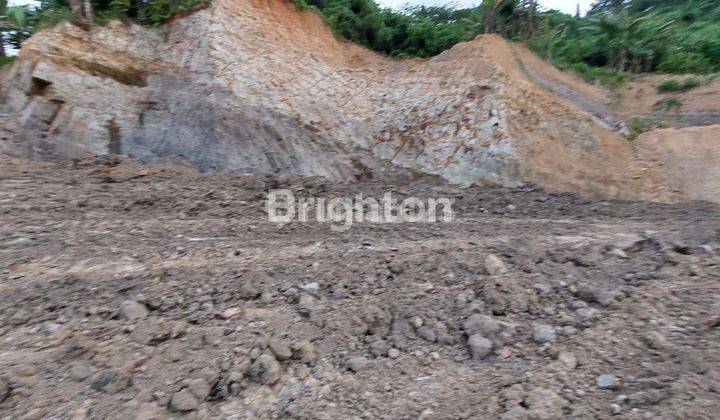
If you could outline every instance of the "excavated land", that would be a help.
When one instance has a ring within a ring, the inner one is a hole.
[[[24,43],[16,63],[0,75],[0,419],[310,418],[411,419],[717,418],[720,401],[720,206],[720,155],[715,80],[710,78],[693,92],[657,95],[655,76],[641,77],[611,92],[554,68],[525,48],[496,36],[481,36],[430,59],[394,60],[337,39],[316,12],[303,12],[284,0],[215,0],[209,6],[155,29],[117,22],[85,30],[66,23],[38,33]],[[278,225],[267,220],[267,192],[283,188],[305,198],[374,197],[453,199],[454,220],[447,223],[358,223],[344,233],[314,220]],[[669,127],[642,133],[632,143],[622,135],[638,114]],[[678,96],[682,109],[658,112],[653,105]]]
[[[597,197],[652,200],[666,202],[700,199],[692,190],[674,189],[661,181],[667,177],[664,167],[623,137],[624,121],[607,103],[608,93],[554,68],[523,47],[493,35],[481,36],[427,60],[390,58],[338,39],[317,13],[300,10],[285,0],[215,0],[210,7],[174,20],[160,30],[115,21],[86,31],[66,23],[40,32],[24,43],[16,63],[0,82],[0,153],[40,160],[78,158],[107,154],[128,154],[147,163],[180,154],[203,170],[293,174],[345,181],[390,165],[437,176],[462,186],[492,183],[514,188],[529,182],[551,190],[574,192]],[[694,168],[709,169],[715,161],[698,152]],[[713,145],[709,155],[720,156],[720,148]]]
[[[229,173],[205,175],[177,158],[147,166],[126,158],[108,156],[64,163],[33,163],[5,157],[0,163],[0,415],[5,418],[417,418],[715,418],[720,405],[720,222],[717,205],[705,203],[665,204],[584,199],[575,194],[547,192],[528,185],[516,188],[481,186],[459,189],[436,178],[404,172],[346,183],[315,177]],[[268,222],[264,202],[268,189],[286,188],[301,196],[380,196],[388,190],[400,197],[453,197],[455,221],[435,224],[357,224],[346,232],[335,232],[326,224],[312,222],[278,225]]]

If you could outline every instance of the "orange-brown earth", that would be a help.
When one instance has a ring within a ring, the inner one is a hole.
[[[342,181],[387,171],[388,164],[438,176],[458,185],[493,183],[512,187],[530,182],[551,190],[572,191],[587,195],[671,201],[696,198],[690,193],[662,185],[663,169],[638,156],[637,148],[621,135],[622,121],[602,99],[604,92],[550,66],[525,49],[495,36],[482,36],[427,60],[394,60],[337,39],[316,12],[301,12],[284,0],[217,0],[208,8],[169,23],[162,31],[114,22],[105,27],[85,31],[67,24],[39,33],[26,43],[15,66],[4,79],[1,151],[15,156],[45,159],[123,153],[150,163],[169,155],[182,155],[204,170],[231,170],[319,175]]]

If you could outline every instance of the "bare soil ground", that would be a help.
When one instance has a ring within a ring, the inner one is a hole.
[[[233,174],[199,174],[191,167],[171,162],[145,166],[124,159],[108,157],[62,164],[0,160],[0,418],[28,418],[355,418],[714,418],[720,407],[720,225],[718,206],[702,203],[676,205],[586,200],[575,195],[550,193],[530,187],[508,189],[486,186],[460,190],[431,180],[400,176],[391,180],[370,179],[352,183],[331,183],[324,179]],[[381,195],[388,190],[402,197],[455,197],[456,220],[448,224],[361,224],[344,233],[332,232],[326,224],[294,223],[281,228],[267,221],[264,205],[265,191],[279,187],[314,196]]]

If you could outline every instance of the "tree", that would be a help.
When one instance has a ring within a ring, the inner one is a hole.
[[[93,8],[91,0],[69,0],[69,5],[73,15],[73,22],[77,25],[85,28],[89,28],[93,24],[94,18]]]

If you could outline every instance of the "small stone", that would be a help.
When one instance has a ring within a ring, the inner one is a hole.
[[[267,354],[263,354],[258,357],[248,370],[247,375],[251,379],[266,385],[272,385],[278,382],[282,375],[282,368],[275,358]]]
[[[14,369],[14,373],[19,376],[24,377],[29,377],[34,376],[38,373],[38,369],[37,368],[34,364],[30,363],[26,363],[19,366]]]
[[[549,285],[545,283],[536,283],[532,286],[538,294],[541,295],[549,295],[552,291],[552,287]]]
[[[317,353],[314,345],[308,340],[301,340],[292,344],[293,358],[298,359],[302,362],[308,365],[313,366],[317,359]]]
[[[535,342],[541,344],[554,342],[556,338],[556,335],[553,327],[546,325],[535,325],[533,329],[533,338]]]
[[[131,300],[127,300],[122,302],[120,310],[121,315],[124,319],[129,320],[143,319],[147,317],[149,312],[146,307],[142,304],[136,301]]]
[[[437,338],[436,335],[435,331],[431,328],[427,326],[421,326],[417,331],[418,335],[428,342],[435,342]]]
[[[289,345],[285,342],[279,339],[271,338],[268,342],[268,346],[275,356],[276,360],[282,361],[287,360],[291,358],[293,354],[291,349]]]
[[[614,404],[610,404],[609,409],[610,413],[614,415],[620,414],[622,412],[622,408],[619,404],[613,403]]]
[[[455,337],[444,331],[442,331],[437,334],[437,342],[441,344],[448,345],[453,345],[457,342],[456,341]]]
[[[670,347],[670,342],[666,339],[664,335],[657,331],[647,331],[643,337],[649,347],[653,349],[660,350],[666,349]]]
[[[93,373],[93,369],[89,364],[82,362],[77,363],[73,364],[70,370],[70,376],[74,381],[81,382],[90,377]]]
[[[316,294],[319,290],[320,286],[318,282],[308,282],[310,283],[303,284],[299,286],[300,289],[312,294]]]
[[[172,336],[173,332],[170,325],[164,322],[160,322],[149,320],[145,320],[137,323],[130,335],[131,340],[144,345],[156,345],[161,342],[168,340]]]
[[[414,328],[418,329],[423,326],[424,322],[422,318],[418,316],[415,316],[410,319],[410,323]]]
[[[387,356],[389,348],[388,343],[384,340],[376,340],[371,343],[369,347],[370,349],[370,353],[376,358],[380,357]]]
[[[469,338],[468,343],[470,347],[473,359],[480,360],[484,358],[491,353],[493,346],[492,342],[479,334],[474,334]]]
[[[392,358],[390,359],[395,359],[399,358],[401,354],[399,350],[394,348],[391,348],[388,352],[388,357]]]
[[[46,411],[43,407],[38,407],[31,410],[21,417],[22,420],[40,420],[46,416]]]
[[[268,277],[266,273],[258,274],[259,278],[253,278],[239,279],[240,283],[241,282],[236,293],[238,297],[244,300],[253,300],[257,299],[262,295],[263,291],[263,285],[264,279]]]
[[[173,395],[169,403],[170,410],[177,412],[188,412],[196,410],[200,406],[200,401],[187,389],[183,389]]]
[[[577,360],[574,354],[570,352],[565,351],[561,351],[558,355],[558,360],[566,367],[570,370],[574,370],[577,366]]]
[[[613,248],[607,253],[609,256],[613,256],[622,259],[627,259],[628,257],[627,253],[621,249],[617,248]]]
[[[614,247],[623,251],[629,251],[633,252],[639,250],[643,243],[647,241],[646,239],[640,236],[633,234],[622,234],[618,240],[613,244]]]
[[[304,316],[308,316],[318,307],[316,298],[309,294],[304,293],[299,296],[298,305],[298,312]]]
[[[347,363],[348,368],[353,372],[357,373],[365,369],[368,364],[368,360],[365,357],[359,356],[353,357],[348,360]]]
[[[598,388],[605,389],[612,389],[618,387],[618,381],[616,377],[612,375],[608,374],[602,374],[596,378],[596,384]]]
[[[242,313],[242,309],[237,307],[232,307],[225,309],[220,315],[221,318],[226,320],[235,318],[241,315]]]
[[[198,378],[193,380],[189,383],[187,388],[190,393],[196,398],[200,401],[205,400],[210,393],[211,387],[208,383],[204,378]]]
[[[493,275],[502,273],[507,270],[505,265],[503,261],[495,255],[491,254],[485,258],[485,267],[488,274]]]
[[[607,291],[598,291],[595,297],[595,301],[604,307],[608,307],[617,299],[620,294],[618,291]]]
[[[119,371],[106,371],[108,370],[100,372],[93,377],[91,384],[92,388],[97,391],[104,392],[108,394],[115,394],[124,390],[131,386],[131,380],[129,376]]]
[[[498,333],[501,329],[500,325],[493,317],[482,314],[473,314],[463,322],[463,329],[468,336],[479,334],[483,336],[491,336]]]
[[[518,405],[510,409],[500,416],[500,420],[524,420],[529,419],[528,410],[523,407]]]
[[[677,354],[684,369],[691,372],[699,374],[703,374],[710,369],[710,363],[708,358],[702,350],[686,346],[684,346],[678,350]]]
[[[533,418],[563,418],[563,408],[568,405],[568,401],[561,397],[553,391],[546,389],[539,388],[531,391],[525,399],[525,402],[528,407]]]

